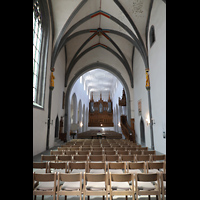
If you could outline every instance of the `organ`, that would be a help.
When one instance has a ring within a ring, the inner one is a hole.
[[[89,104],[89,121],[88,126],[91,127],[112,127],[114,126],[113,121],[113,116],[112,101],[110,98],[110,94],[108,101],[103,101],[102,98],[102,94],[100,94],[100,100],[99,100],[95,102],[93,98],[93,94],[92,92],[91,98]]]

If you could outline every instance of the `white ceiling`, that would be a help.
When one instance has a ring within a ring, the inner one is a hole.
[[[75,75],[84,67],[94,63],[101,62],[113,67],[123,78],[126,82],[128,86],[133,88],[133,59],[134,47],[138,50],[144,61],[148,57],[147,52],[147,47],[146,34],[148,26],[148,17],[150,14],[152,0],[51,0],[54,25],[54,35],[52,59],[53,63],[51,67],[54,67],[55,61],[61,49],[65,47],[66,59],[66,80],[65,85],[66,87]],[[86,73],[83,77],[87,88],[91,91],[95,91],[95,95],[101,91],[105,93],[109,91],[112,93],[116,83],[116,78],[112,76],[109,72],[98,69]],[[96,34],[93,38],[89,38],[96,32],[96,33],[101,29],[100,34]],[[76,36],[71,39],[68,39],[74,35]],[[98,47],[93,48],[94,44]],[[96,17],[94,13],[98,13]],[[148,67],[146,63],[144,67]],[[104,29],[108,30],[106,33]],[[61,46],[59,50],[59,45]]]
[[[108,100],[109,94],[112,99],[113,93],[114,91],[115,93],[116,85],[121,84],[117,78],[112,74],[111,73],[101,69],[94,69],[82,75],[82,83],[90,96],[91,98],[91,92],[93,92],[93,97],[95,101],[96,101],[100,99],[100,92],[102,95],[102,99],[104,100]]]

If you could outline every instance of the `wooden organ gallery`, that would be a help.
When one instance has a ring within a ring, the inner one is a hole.
[[[92,92],[91,98],[89,104],[89,121],[88,126],[91,127],[113,127],[114,125],[113,120],[113,116],[112,101],[110,98],[110,94],[108,101],[103,101],[102,98],[102,94],[100,94],[100,100],[99,100],[95,102],[93,98],[93,94]]]

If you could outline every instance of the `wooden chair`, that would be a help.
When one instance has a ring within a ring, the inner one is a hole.
[[[85,162],[73,163],[75,162],[69,162],[68,165],[68,173],[78,173],[82,172],[83,175],[83,172],[87,172],[87,163]]]
[[[38,173],[47,173],[48,171],[48,162],[33,162],[33,172]]]
[[[116,174],[117,173],[125,173],[126,171],[126,163],[124,162],[112,163],[114,162],[109,163],[111,162],[108,162],[108,173],[112,173]]]
[[[73,158],[73,162],[84,162],[82,161],[87,162],[88,160],[88,156],[86,155],[74,155]]]
[[[104,149],[101,147],[96,147],[92,146],[91,149],[91,151],[102,151]]]
[[[159,162],[166,161],[166,155],[164,154],[162,155],[152,155],[151,161],[154,162],[158,162],[161,161]]]
[[[94,150],[92,150],[90,154],[91,155],[103,155],[104,154],[102,150],[98,151]]]
[[[138,150],[131,150],[129,151],[130,155],[142,155],[142,151],[140,150],[136,151]]]
[[[88,159],[88,162],[104,162],[105,160],[104,155],[90,155]]]
[[[33,195],[35,196],[35,200],[37,195],[42,195],[42,199],[44,199],[44,195],[51,195],[53,196],[53,200],[55,200],[56,190],[56,172],[53,174],[49,173],[43,174],[36,174],[34,171],[33,176]],[[37,185],[35,188],[35,181],[39,183]]]
[[[75,151],[71,150],[67,151],[69,150],[63,150],[63,154],[66,155],[76,155],[77,153],[77,151],[73,150]]]
[[[147,162],[147,173],[157,173],[162,172],[160,171],[166,172],[166,162],[165,161],[163,162]]]
[[[58,155],[57,157],[57,161],[60,162],[71,162],[72,160],[72,155]]]
[[[112,197],[115,195],[125,195],[127,200],[127,195],[132,195],[132,200],[136,199],[134,197],[134,186],[129,185],[129,183],[131,180],[133,184],[134,182],[134,178],[133,174],[127,173],[120,174],[116,174],[110,173],[110,199],[112,200]]]
[[[164,195],[166,195],[166,173],[162,173],[160,174],[161,176],[161,190],[162,196],[162,200],[164,200]]]
[[[136,173],[147,173],[146,164],[146,162],[134,163],[136,162],[132,163],[134,162],[127,162],[127,173],[131,173],[135,174]]]
[[[59,200],[59,196],[62,195],[66,196],[65,197],[65,200],[67,199],[67,195],[73,195],[73,196],[77,195],[81,198],[79,199],[81,200],[82,194],[82,172],[73,174],[69,174],[63,173],[58,172],[58,186],[59,186],[57,190],[57,200]],[[60,186],[60,181],[65,182]]]
[[[108,162],[118,162],[120,159],[118,155],[105,155],[105,161]]]
[[[89,162],[88,165],[88,173],[97,173],[95,174],[102,173],[106,173],[106,163],[105,162],[97,163],[93,162]]]
[[[134,161],[134,155],[120,155],[122,163],[123,162],[125,161],[132,162]]]
[[[63,155],[63,153],[64,155],[63,150],[51,150],[50,153],[50,155]]]
[[[58,172],[63,173],[67,173],[68,168],[67,167],[67,163],[65,162],[59,162],[55,163],[53,162],[49,162],[49,171],[47,172],[51,173]]]
[[[71,149],[68,147],[57,147],[57,150],[67,150],[67,151]]]
[[[83,193],[83,200],[85,200],[85,196],[94,196],[92,195],[99,196],[106,196],[106,200],[108,200],[108,177],[107,172],[103,174],[96,174],[88,173],[84,173]]]
[[[118,155],[129,155],[129,151],[119,150],[117,150]]]
[[[160,184],[159,173],[150,174],[144,173],[137,173],[139,174],[135,174],[135,184],[136,200],[138,200],[138,196],[141,195],[149,195],[150,198],[150,195],[157,195],[158,199],[159,200],[161,200],[160,195]],[[156,183],[155,182],[156,180],[158,182]],[[154,183],[156,184],[154,185],[153,183]]]
[[[104,150],[104,154],[107,155],[116,155],[116,151],[112,150],[114,151],[108,150]]]
[[[88,150],[79,150],[78,152],[77,150],[77,155],[90,155],[90,151]]]
[[[151,155],[136,155],[135,158],[134,162],[135,160],[135,162],[146,161],[150,161],[151,159]]]
[[[155,155],[156,154],[155,150],[149,151],[148,150],[144,150],[143,153],[143,155]]]
[[[44,161],[52,161],[56,162],[56,155],[43,155],[42,153],[41,158],[42,163]]]

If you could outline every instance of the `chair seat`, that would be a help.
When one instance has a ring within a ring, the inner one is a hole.
[[[112,187],[112,190],[127,190],[131,189],[130,184],[129,186],[129,182],[116,182],[112,181],[111,183]]]
[[[85,169],[73,169],[71,173],[80,173],[80,172],[84,173],[85,171]]]
[[[61,190],[72,191],[76,190],[80,190],[80,181],[75,181],[73,182],[64,182],[64,183],[61,188]]]
[[[54,181],[49,181],[51,182],[40,182],[38,186],[35,188],[38,190],[47,191],[55,189],[54,188]]]
[[[148,182],[138,181],[138,189],[141,190],[154,190],[156,187],[150,182]]]
[[[105,173],[105,170],[103,169],[90,169],[90,173],[100,174]]]
[[[129,173],[136,174],[137,173],[141,173],[141,170],[137,169],[129,169]]]
[[[105,188],[105,181],[94,182],[88,181],[86,187],[87,190],[97,191],[101,190],[104,190]]]
[[[114,174],[123,174],[124,173],[122,169],[109,169],[109,173],[110,172]]]
[[[58,172],[63,173],[65,173],[65,169],[51,169],[51,173],[53,173],[57,172],[58,174]]]
[[[37,169],[33,168],[33,172],[35,172],[37,174],[45,174],[46,173],[46,169]]]
[[[149,168],[148,173],[158,173],[161,172],[157,169],[150,169]]]

